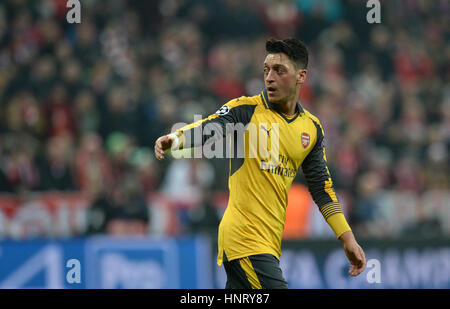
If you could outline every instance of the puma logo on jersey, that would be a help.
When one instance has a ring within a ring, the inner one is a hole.
[[[261,127],[261,128],[265,130],[269,136],[270,133],[270,130],[272,129],[267,130],[262,124]]]

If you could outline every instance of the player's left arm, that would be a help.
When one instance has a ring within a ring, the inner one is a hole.
[[[304,174],[312,197],[327,222],[334,232],[336,236],[343,244],[345,253],[351,264],[349,274],[353,276],[357,276],[364,270],[366,263],[365,255],[362,249],[356,241],[352,231],[346,220],[340,203],[336,195],[330,173],[327,165],[324,141],[324,132],[319,122],[313,121],[317,129],[317,136],[315,145],[302,164],[302,169]]]

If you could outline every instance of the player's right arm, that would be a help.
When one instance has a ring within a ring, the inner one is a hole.
[[[170,134],[158,138],[155,143],[155,157],[159,160],[164,159],[164,155],[173,150],[191,148],[201,146],[211,139],[223,138],[226,133],[226,125],[231,123],[232,124],[242,123],[244,125],[248,124],[252,116],[257,103],[247,97],[241,97],[232,100],[223,105],[216,113],[209,116],[208,117],[187,125]],[[201,138],[196,141],[194,137],[196,136],[195,130],[203,131],[206,125],[216,126],[217,129],[212,131],[212,134],[206,134],[202,133],[198,134]],[[216,132],[222,132],[217,137]]]

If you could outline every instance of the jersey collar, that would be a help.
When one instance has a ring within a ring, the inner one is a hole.
[[[293,122],[301,113],[304,113],[304,111],[299,102],[297,100],[296,106],[297,112],[296,116],[290,119],[288,118],[282,113],[278,111],[276,105],[270,102],[268,98],[267,90],[263,90],[261,94],[261,98],[264,105],[267,109],[271,109],[278,113],[283,119],[289,123]]]

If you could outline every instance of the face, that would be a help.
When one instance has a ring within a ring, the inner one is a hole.
[[[268,54],[264,63],[264,77],[265,85],[270,102],[275,103],[283,103],[292,100],[297,101],[296,95],[298,95],[297,91],[302,83],[305,81],[306,75],[306,70],[302,69],[296,69],[294,63],[283,53],[276,53],[274,54]]]

